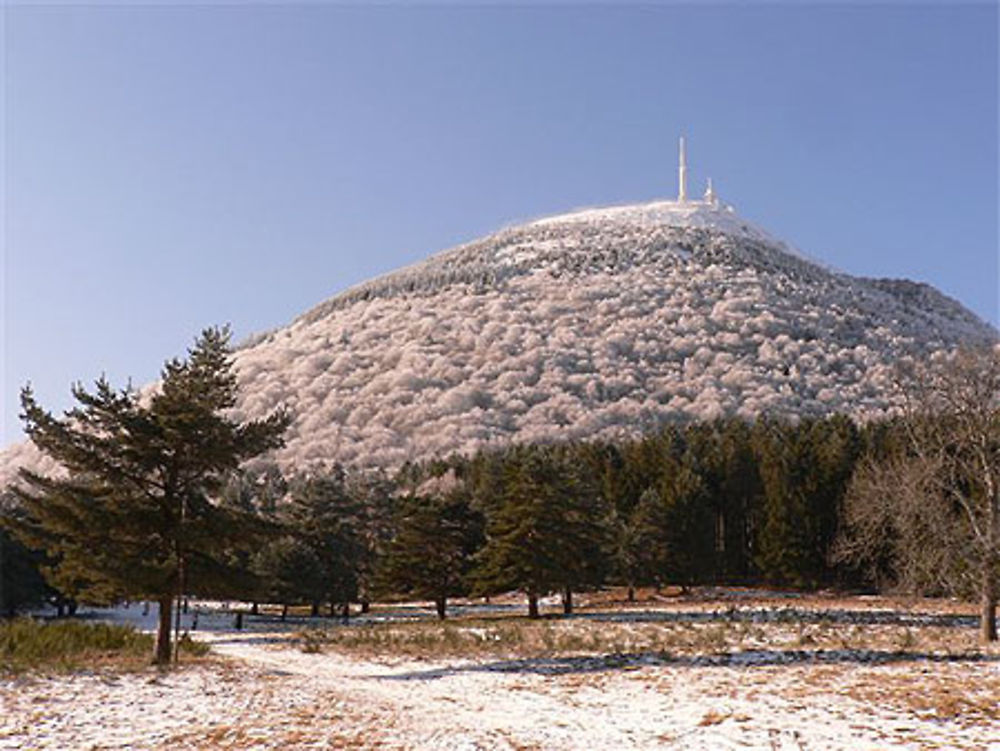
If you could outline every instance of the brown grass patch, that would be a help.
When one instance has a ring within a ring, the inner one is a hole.
[[[704,715],[699,722],[698,725],[703,727],[720,724],[731,717],[731,713],[725,712],[721,712],[714,710],[710,710],[704,714]]]
[[[974,669],[967,665],[957,665],[942,669],[930,666],[918,678],[912,674],[874,674],[864,683],[857,683],[844,690],[846,694],[858,701],[878,704],[903,712],[914,714],[923,719],[929,718],[946,721],[958,721],[964,724],[988,721],[1000,721],[1000,674]]]

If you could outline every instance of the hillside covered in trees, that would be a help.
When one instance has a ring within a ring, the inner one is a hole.
[[[331,469],[335,465],[385,469],[517,443],[634,438],[673,424],[733,417],[752,421],[759,415],[782,419],[845,413],[864,420],[881,415],[892,406],[891,373],[897,360],[919,358],[959,345],[996,341],[997,331],[927,284],[859,278],[828,269],[774,238],[722,204],[662,201],[566,214],[509,228],[339,293],[279,330],[251,338],[235,352],[239,418],[255,420],[282,406],[293,416],[284,447],[272,456],[284,472]],[[45,467],[29,443],[0,454],[0,486],[14,476],[19,466]]]
[[[847,556],[845,499],[859,460],[905,455],[913,424],[895,417],[908,405],[896,382],[900,366],[940,367],[958,345],[990,350],[998,332],[933,288],[903,280],[862,280],[821,266],[739,217],[729,206],[708,200],[646,204],[577,212],[510,228],[344,292],[283,327],[229,352],[221,338],[211,361],[225,385],[216,403],[197,390],[171,392],[181,361],[167,363],[161,383],[118,393],[100,381],[94,394],[75,390],[84,407],[60,423],[27,397],[23,404],[32,442],[3,452],[0,487],[10,491],[18,470],[37,493],[5,501],[5,521],[18,537],[3,549],[11,570],[42,571],[3,591],[7,611],[45,597],[67,601],[147,595],[168,604],[172,593],[214,595],[348,613],[348,603],[408,595],[434,600],[442,617],[449,597],[522,590],[534,615],[539,597],[558,591],[569,611],[574,592],[616,583],[627,587],[729,583],[793,586],[892,584],[907,580],[892,540],[902,529],[884,524],[885,550]],[[117,556],[106,532],[137,521],[128,509],[138,496],[167,514],[151,527],[158,557],[144,560],[141,528],[127,556]],[[51,505],[67,500],[91,539],[46,529],[38,514],[68,523]],[[148,566],[148,593],[99,572]],[[986,573],[999,556],[992,532],[977,539]],[[206,443],[192,415],[225,429],[223,444]],[[968,575],[919,586],[969,593]],[[176,398],[177,424],[154,411]],[[269,425],[282,434],[251,440],[254,425]],[[960,501],[971,480],[961,475],[950,482]],[[86,550],[100,551],[101,565],[81,564]],[[86,505],[96,498],[120,505],[113,512]],[[216,455],[208,474],[183,474]]]
[[[444,619],[449,597],[521,591],[534,618],[541,597],[558,592],[568,614],[575,593],[614,584],[626,587],[630,598],[639,585],[762,584],[802,588],[875,586],[982,597],[983,636],[994,641],[1000,534],[1000,349],[965,350],[898,372],[902,414],[861,425],[844,415],[793,420],[728,418],[669,426],[635,439],[525,443],[401,467],[397,472],[348,468],[284,474],[278,464],[248,461],[281,444],[289,416],[279,409],[258,422],[234,422],[236,388],[226,330],[208,329],[183,360],[169,360],[163,369],[163,387],[149,399],[129,387],[117,392],[102,378],[91,392],[78,385],[73,393],[80,406],[58,419],[42,408],[27,387],[21,394],[26,426],[33,442],[64,469],[57,477],[25,471],[3,499],[4,565],[18,575],[17,586],[4,586],[2,607],[8,613],[43,601],[111,603],[124,598],[158,600],[160,616],[157,662],[168,661],[171,601],[192,595],[294,605],[348,615],[352,603],[406,597],[431,598]]]

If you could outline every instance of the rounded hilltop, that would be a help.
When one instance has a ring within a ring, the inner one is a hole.
[[[650,228],[660,226],[681,229],[697,229],[722,233],[739,238],[768,244],[808,260],[812,260],[755,224],[739,215],[732,206],[722,203],[716,197],[696,201],[658,200],[635,204],[628,204],[578,209],[567,213],[546,217],[530,222],[528,226],[572,225],[577,224],[599,226],[603,224],[618,223]]]
[[[340,307],[363,300],[409,292],[434,290],[444,285],[466,283],[478,286],[503,283],[506,279],[544,268],[556,272],[599,271],[610,266],[622,271],[623,264],[650,262],[650,253],[681,258],[705,247],[710,237],[719,235],[717,251],[733,240],[745,246],[736,254],[748,257],[756,251],[756,262],[765,264],[777,252],[798,260],[776,260],[794,265],[799,261],[826,268],[821,264],[738,214],[732,206],[721,201],[709,178],[703,198],[688,198],[685,149],[681,138],[677,199],[578,209],[517,224],[480,239],[432,255],[425,260],[352,287],[307,312],[298,320],[313,321]]]
[[[532,223],[538,225],[579,223],[588,224],[600,224],[610,222],[618,222],[636,225],[707,229],[778,245],[784,245],[758,227],[738,216],[733,207],[721,201],[714,187],[712,179],[708,177],[704,196],[699,200],[689,199],[685,141],[682,136],[679,140],[678,193],[676,200],[659,200],[646,203],[581,209],[567,213],[540,219]]]
[[[660,226],[711,230],[731,235],[735,237],[763,242],[797,253],[764,230],[738,215],[733,206],[722,202],[714,187],[712,179],[708,177],[704,196],[700,199],[691,199],[688,194],[686,153],[684,137],[679,139],[678,194],[675,200],[657,200],[643,203],[579,209],[569,212],[536,220],[530,224],[541,226],[559,224],[585,224],[598,225],[615,222],[646,227]]]
[[[958,303],[924,283],[855,277],[817,264],[742,217],[710,191],[703,199],[687,199],[683,174],[678,199],[580,210],[515,225],[348,289],[311,309],[285,327],[250,339],[234,354],[241,395],[237,409],[241,417],[264,416],[283,403],[295,415],[285,447],[273,457],[286,469],[336,463],[393,468],[400,464],[510,443],[613,438],[650,431],[670,422],[764,415],[791,418],[843,412],[866,419],[892,408],[891,371],[900,358],[928,356],[959,344],[997,342],[997,332]],[[13,446],[0,461],[0,481],[32,452]]]
[[[652,430],[670,422],[734,416],[751,420],[761,415],[794,418],[840,411],[864,418],[881,414],[892,406],[891,370],[900,357],[921,357],[963,343],[995,341],[997,333],[958,303],[923,283],[853,277],[818,264],[740,216],[710,189],[704,199],[687,199],[682,174],[678,199],[578,210],[509,227],[349,289],[308,311],[287,327],[252,341],[237,354],[237,369],[247,392],[241,408],[249,415],[263,414],[284,401],[298,416],[278,461],[287,465],[334,462],[387,466],[512,442],[610,438]]]

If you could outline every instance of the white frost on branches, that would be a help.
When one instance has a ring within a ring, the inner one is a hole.
[[[959,344],[996,340],[996,331],[930,286],[906,281],[855,278],[817,265],[728,210],[699,207],[682,216],[663,202],[573,213],[510,228],[347,290],[314,308],[285,328],[251,339],[234,356],[242,395],[236,419],[260,417],[284,403],[296,417],[276,458],[284,467],[339,463],[392,468],[403,463],[510,442],[608,438],[637,434],[671,421],[759,415],[798,416],[844,411],[866,419],[891,408],[891,366],[899,357],[928,355]],[[31,448],[21,444],[0,454],[0,485],[7,481],[16,466],[37,464]]]

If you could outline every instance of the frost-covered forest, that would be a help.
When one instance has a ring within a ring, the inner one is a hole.
[[[725,208],[702,203],[661,202],[571,213],[510,228],[348,290],[315,307],[287,327],[249,339],[235,356],[241,395],[240,416],[255,417],[286,404],[295,418],[276,460],[284,469],[339,465],[393,469],[405,463],[502,445],[577,439],[615,439],[649,432],[669,423],[762,415],[797,418],[844,412],[863,419],[890,409],[890,373],[897,359],[995,339],[996,331],[931,286],[906,281],[857,278],[822,267]],[[5,483],[17,465],[39,464],[30,446],[11,446],[0,459],[0,483]]]

